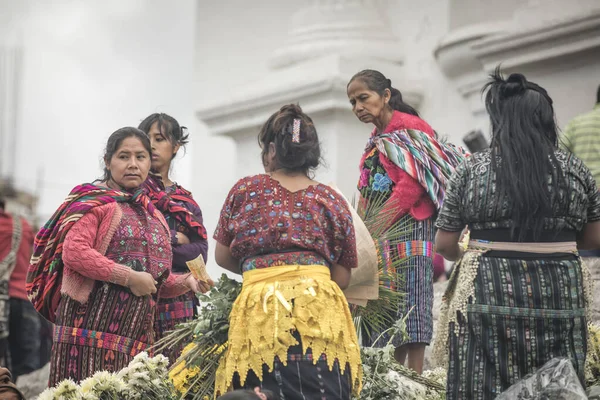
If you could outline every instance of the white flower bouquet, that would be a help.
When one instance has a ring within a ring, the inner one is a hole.
[[[383,348],[367,347],[361,347],[361,356],[363,364],[363,388],[359,397],[353,400],[445,400],[446,378],[446,371],[442,369],[427,371],[421,376],[412,370],[397,363],[394,357],[394,347],[390,342],[395,335],[405,335],[405,319],[401,319],[388,331],[381,333],[380,339],[387,332],[391,332],[391,337],[387,345]]]
[[[60,382],[56,387],[47,389],[39,395],[38,400],[173,400],[178,398],[168,376],[168,359],[161,355],[150,358],[146,352],[142,352],[135,357],[127,367],[117,373],[105,371],[99,371],[79,384],[69,379]]]

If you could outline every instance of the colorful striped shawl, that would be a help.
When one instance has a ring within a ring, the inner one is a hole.
[[[60,291],[64,265],[62,259],[62,251],[65,238],[71,227],[90,210],[95,207],[114,202],[133,202],[142,204],[150,213],[154,213],[155,208],[141,189],[132,194],[128,192],[115,190],[87,183],[75,187],[53,215],[40,230],[35,238],[33,252],[27,276],[26,287],[29,299],[40,314],[53,323],[60,298]]]
[[[189,230],[202,239],[207,239],[207,232],[203,224],[197,220],[193,213],[187,208],[179,203],[187,203],[191,204],[198,209],[200,208],[193,198],[190,192],[178,185],[175,186],[175,191],[170,193],[166,192],[160,175],[150,173],[143,186],[155,207],[161,211],[165,215],[175,219]]]
[[[444,143],[431,137],[424,132],[412,129],[402,129],[387,133],[372,136],[367,147],[367,153],[375,147],[392,162],[407,173],[414,179],[418,181],[426,191],[438,210],[440,209],[443,201],[447,182],[454,170],[464,159],[469,154],[462,148],[449,143]]]

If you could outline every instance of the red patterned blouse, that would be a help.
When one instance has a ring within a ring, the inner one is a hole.
[[[263,174],[240,179],[230,191],[221,212],[219,222],[214,235],[216,241],[230,248],[234,257],[241,260],[249,257],[286,251],[307,250],[317,253],[330,263],[339,264],[348,268],[357,268],[357,255],[355,233],[351,214],[345,200],[337,191],[323,184],[314,185],[296,192],[291,192],[282,186],[268,175]]]

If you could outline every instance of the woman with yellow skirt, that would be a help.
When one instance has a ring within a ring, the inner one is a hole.
[[[310,173],[320,164],[320,144],[313,122],[297,105],[287,105],[270,117],[261,130],[259,136],[265,173],[240,179],[232,188],[224,204],[214,237],[217,242],[215,257],[218,264],[229,271],[243,274],[243,288],[231,311],[228,348],[217,373],[216,392],[221,394],[232,389],[259,387],[273,391],[281,400],[310,399],[350,399],[351,393],[360,391],[362,373],[359,346],[347,302],[341,290],[349,285],[351,269],[357,267],[357,252],[352,217],[345,199],[332,188],[313,180]]]

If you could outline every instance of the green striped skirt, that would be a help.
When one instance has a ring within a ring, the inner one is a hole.
[[[459,313],[458,322],[450,322],[448,342],[449,347],[447,399],[492,399],[528,374],[533,372],[555,356],[569,358],[584,385],[584,366],[587,347],[585,305],[581,262],[576,256],[527,260],[481,256],[474,284],[474,296],[467,306],[467,320]]]

